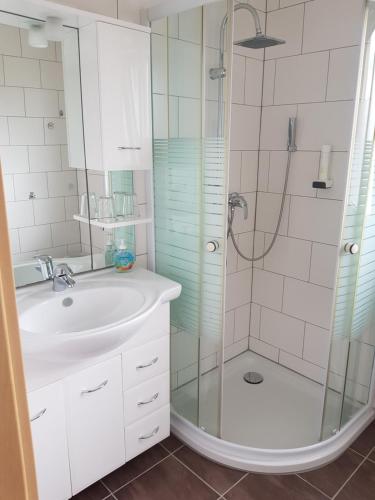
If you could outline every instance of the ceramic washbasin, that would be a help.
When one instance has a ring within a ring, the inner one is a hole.
[[[128,276],[120,276],[106,271],[76,278],[76,285],[61,292],[54,292],[50,282],[31,287],[17,294],[17,300],[22,343],[24,354],[50,360],[73,360],[103,354],[117,347],[123,343],[140,328],[157,306],[179,296],[181,288],[178,284],[147,271],[135,270]]]

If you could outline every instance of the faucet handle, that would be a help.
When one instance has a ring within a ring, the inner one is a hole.
[[[43,255],[38,255],[34,256],[34,260],[35,259],[39,262],[40,266],[40,270],[42,274],[45,279],[52,279],[53,275],[53,260],[51,256],[42,254]]]
[[[73,271],[68,264],[64,263],[59,263],[55,268],[53,274],[54,277],[65,276],[71,276],[75,273]]]

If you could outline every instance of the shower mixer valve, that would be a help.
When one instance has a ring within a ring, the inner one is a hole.
[[[244,211],[244,219],[246,220],[248,217],[248,205],[246,200],[243,196],[236,192],[229,194],[228,200],[228,204],[232,213],[236,210],[234,209],[238,207],[243,209]]]

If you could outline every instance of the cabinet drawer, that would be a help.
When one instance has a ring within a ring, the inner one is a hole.
[[[124,440],[122,375],[121,356],[117,357],[80,372],[67,379],[65,383],[65,393],[67,404],[67,421],[73,495],[75,494],[124,463],[125,459]]]
[[[169,404],[169,379],[170,375],[167,371],[166,373],[151,380],[137,386],[125,392],[124,397],[124,403],[125,425],[128,425],[146,416],[164,406]]]
[[[167,405],[156,411],[139,421],[131,425],[126,427],[125,431],[126,451],[126,460],[128,461],[170,435],[170,407]]]
[[[166,336],[154,342],[148,343],[141,347],[124,353],[124,365],[123,369],[124,377],[124,388],[129,388],[146,381],[169,370],[169,346],[170,340],[169,336]]]
[[[64,500],[72,497],[71,490],[70,475],[66,431],[63,388],[62,383],[56,383],[32,392],[28,394],[28,399],[34,455],[38,490],[38,499],[43,500]]]

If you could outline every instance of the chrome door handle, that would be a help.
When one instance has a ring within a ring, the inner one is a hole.
[[[104,381],[96,387],[91,389],[85,389],[81,391],[81,395],[93,393],[105,387],[108,383],[108,379]]]
[[[149,363],[143,365],[139,365],[135,368],[138,370],[139,369],[143,369],[149,367],[153,365],[158,362],[156,361],[160,358],[156,357],[149,362]]]
[[[214,241],[208,241],[206,244],[206,248],[209,253],[213,253],[217,251],[219,248],[219,243],[217,241],[213,240]]]
[[[145,401],[141,401],[137,403],[137,406],[141,406],[149,404],[156,400],[159,396],[159,392],[158,392],[154,394],[150,399]]]
[[[32,417],[30,419],[31,423],[32,422],[38,419],[44,415],[46,413],[47,409],[48,408],[44,408]]]
[[[352,243],[348,242],[350,243],[346,243],[344,247],[344,251],[353,255],[357,254],[359,251],[359,245],[356,243]]]
[[[141,150],[141,147],[137,147],[123,146],[118,146],[117,149],[120,150]]]
[[[139,437],[139,440],[146,440],[151,438],[156,435],[159,431],[159,426],[157,426],[153,431],[148,434],[144,435]]]

